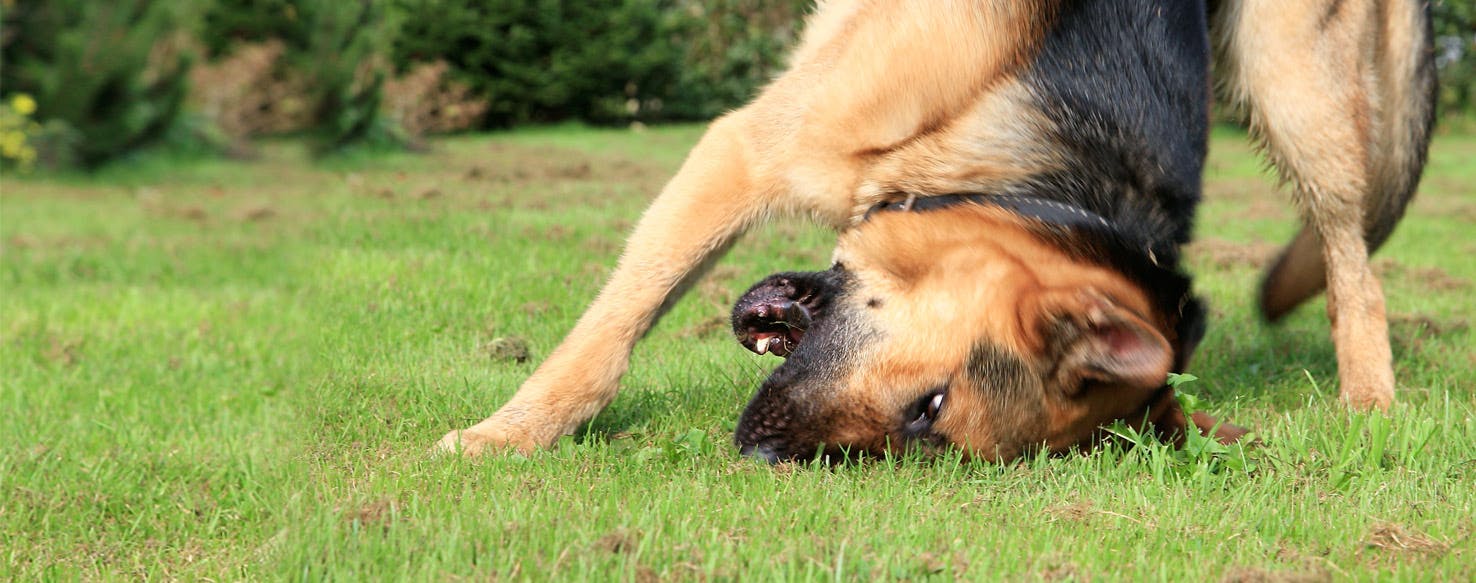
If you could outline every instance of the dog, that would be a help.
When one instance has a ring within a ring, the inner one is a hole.
[[[1357,409],[1386,409],[1395,397],[1383,296],[1367,257],[1388,237],[1412,197],[1424,164],[1433,117],[1434,78],[1428,10],[1420,0],[1218,0],[829,1],[817,6],[788,68],[746,106],[716,119],[637,225],[613,275],[564,341],[499,411],[472,427],[447,434],[438,446],[469,455],[504,448],[535,450],[574,430],[612,401],[635,342],[747,228],[773,215],[803,215],[839,231],[833,266],[825,272],[777,274],[753,286],[734,307],[734,333],[751,350],[785,357],[741,415],[734,438],[743,453],[773,462],[814,456],[953,447],[972,457],[1003,461],[1043,449],[1055,452],[1091,447],[1114,420],[1180,441],[1190,430],[1231,442],[1246,431],[1181,409],[1164,378],[1185,367],[1203,333],[1205,312],[1180,267],[1180,248],[1190,237],[1206,151],[1213,68],[1220,95],[1245,107],[1254,134],[1291,189],[1305,226],[1266,273],[1259,298],[1263,315],[1272,322],[1325,288],[1343,401]]]

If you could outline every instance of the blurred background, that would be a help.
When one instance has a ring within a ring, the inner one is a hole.
[[[812,1],[797,0],[0,0],[0,157],[6,170],[95,168],[144,148],[168,148],[211,155],[250,158],[262,137],[300,135],[321,155],[358,147],[424,149],[429,135],[568,121],[607,125],[705,120],[745,102],[778,71]],[[1442,84],[1440,113],[1447,124],[1470,126],[1476,82],[1476,1],[1438,0],[1432,3]]]

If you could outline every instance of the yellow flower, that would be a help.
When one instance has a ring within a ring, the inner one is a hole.
[[[25,148],[25,135],[17,131],[11,131],[0,135],[0,155],[7,157],[14,158],[18,157],[20,152]]]
[[[11,108],[16,112],[23,116],[28,116],[35,112],[37,105],[34,99],[30,96],[21,92],[12,97],[11,104]]]

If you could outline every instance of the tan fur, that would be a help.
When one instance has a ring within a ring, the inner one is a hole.
[[[1006,2],[877,0],[871,1],[822,1],[787,71],[744,108],[716,120],[637,225],[611,279],[558,348],[495,415],[467,429],[446,434],[439,446],[473,455],[491,447],[537,448],[573,431],[613,400],[633,347],[665,310],[747,227],[774,214],[799,214],[846,232],[887,192],[987,192],[1062,165],[1014,72],[1029,63],[1054,9],[1051,0]],[[1391,395],[1381,296],[1370,272],[1360,230],[1370,169],[1383,159],[1372,149],[1408,147],[1373,130],[1392,123],[1374,114],[1399,115],[1399,103],[1381,109],[1368,98],[1369,84],[1346,82],[1367,77],[1361,36],[1372,20],[1371,5],[1350,1],[1340,17],[1352,25],[1333,27],[1324,39],[1305,22],[1316,10],[1296,2],[1232,2],[1230,34],[1222,44],[1235,67],[1233,86],[1249,99],[1259,127],[1279,166],[1298,184],[1299,200],[1311,224],[1325,237],[1322,254],[1330,267],[1335,324],[1346,397],[1358,404],[1386,405]],[[859,241],[847,252],[848,233],[842,236],[842,253],[868,253],[890,273],[874,285],[912,285],[920,293],[943,293],[924,302],[906,289],[893,290],[920,318],[966,287],[976,296],[951,298],[984,314],[970,323],[1018,339],[1016,350],[1031,352],[1034,332],[1010,310],[1020,307],[941,270],[913,273],[937,257],[886,256]],[[1124,309],[1146,315],[1147,301],[1106,270],[1071,263],[1041,244],[1020,239],[1007,246],[982,240],[955,248],[962,268],[980,259],[964,255],[997,253],[1002,262],[981,268],[1010,286],[1089,286],[1124,303]],[[975,235],[940,233],[934,225],[914,233],[900,228],[893,236],[920,240],[890,245],[893,253],[934,254],[938,237]],[[966,355],[947,353],[926,357],[950,362],[895,361],[887,374],[898,378],[952,363]],[[1073,425],[1081,412],[1053,411],[1052,423]],[[1060,266],[1070,279],[1057,281],[1049,266]],[[1395,26],[1383,38],[1413,34]],[[929,342],[926,331],[912,341]]]
[[[1369,254],[1389,235],[1413,192],[1428,135],[1428,103],[1421,103],[1420,59],[1425,46],[1417,2],[1410,0],[1369,1],[1331,0],[1288,3],[1275,0],[1235,0],[1224,3],[1216,27],[1222,80],[1233,97],[1248,104],[1254,132],[1266,145],[1269,157],[1294,188],[1294,198],[1307,225],[1267,273],[1261,296],[1263,313],[1273,321],[1327,286],[1328,313],[1339,365],[1342,400],[1358,409],[1387,409],[1395,397],[1382,288],[1369,266]]]
[[[922,215],[907,213],[884,213],[841,235],[835,257],[857,281],[848,298],[854,305],[833,309],[865,313],[868,298],[885,298],[886,310],[869,310],[867,325],[883,341],[855,347],[849,376],[836,383],[842,392],[824,400],[841,404],[847,414],[830,419],[829,442],[850,444],[858,449],[877,451],[897,448],[879,442],[892,432],[893,415],[936,385],[964,387],[975,382],[964,373],[972,344],[977,339],[992,339],[1035,371],[1056,368],[1044,332],[1048,318],[1086,312],[1083,293],[1106,299],[1123,314],[1155,329],[1167,328],[1163,314],[1155,314],[1146,293],[1117,272],[1076,259],[1028,231],[1016,216],[997,208],[965,207]],[[1062,451],[1089,441],[1100,425],[1113,419],[1132,417],[1168,371],[1168,338],[1159,338],[1165,358],[1154,378],[1141,386],[1106,387],[1083,394],[1070,394],[1060,386],[1076,386],[1078,378],[1035,388],[1039,395],[1023,401],[1040,405],[1038,409],[988,400],[991,389],[949,391],[950,403],[936,428],[969,454],[991,460],[1007,459],[1042,442],[1052,451]]]
[[[963,133],[1010,112],[1010,103],[988,92],[1020,64],[1040,33],[1045,2],[988,3],[957,1],[918,3],[897,0],[888,2],[827,2],[816,13],[789,70],[748,106],[715,121],[679,171],[641,219],[611,279],[568,336],[510,400],[491,417],[467,429],[448,433],[440,447],[475,454],[486,446],[511,446],[527,452],[571,432],[613,400],[634,344],[693,280],[751,223],[775,213],[804,214],[840,229],[854,222],[865,205],[863,191],[880,192],[876,184],[898,174],[908,158],[970,147]],[[952,173],[961,184],[1029,175],[1033,169],[1008,163],[1008,151],[1017,144],[1012,131],[999,131],[998,142],[974,141],[973,146],[993,155],[994,166]]]

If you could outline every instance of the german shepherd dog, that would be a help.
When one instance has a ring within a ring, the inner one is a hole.
[[[772,461],[860,452],[956,446],[971,456],[1005,461],[1042,448],[1054,452],[1092,446],[1105,424],[1120,420],[1176,440],[1195,429],[1228,443],[1245,431],[1200,415],[1185,417],[1164,378],[1185,366],[1203,332],[1205,312],[1179,265],[1201,191],[1209,118],[1211,60],[1224,97],[1242,105],[1271,162],[1289,183],[1305,226],[1264,276],[1261,311],[1272,322],[1325,288],[1343,401],[1357,409],[1385,409],[1395,398],[1383,297],[1368,259],[1401,218],[1423,168],[1432,120],[1434,85],[1428,13],[1421,0],[1099,0],[830,0],[817,6],[789,68],[748,105],[716,120],[641,219],[609,282],[563,342],[498,412],[468,429],[449,432],[439,445],[471,455],[499,447],[532,450],[573,431],[612,401],[635,342],[749,226],[777,214],[808,216],[840,232],[829,271],[777,274],[755,285],[734,308],[734,332],[744,347],[787,358],[763,384],[737,424],[736,440],[742,452]]]

